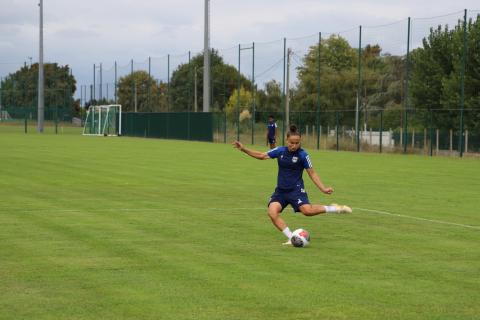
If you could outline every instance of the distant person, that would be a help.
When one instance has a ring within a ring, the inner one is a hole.
[[[284,244],[291,245],[292,232],[280,215],[284,208],[290,204],[293,208],[295,212],[300,212],[306,216],[313,216],[324,213],[351,213],[352,209],[347,206],[334,204],[327,206],[316,204],[310,204],[307,194],[304,187],[304,183],[302,178],[303,170],[306,170],[310,178],[320,191],[328,195],[333,193],[333,188],[324,185],[315,171],[307,152],[301,148],[301,136],[296,126],[292,125],[287,134],[287,146],[279,147],[273,149],[267,152],[261,152],[249,149],[245,147],[238,141],[233,142],[234,147],[252,157],[260,160],[277,159],[278,167],[278,171],[277,186],[268,203],[268,214],[275,227],[283,233],[288,239]]]
[[[267,145],[272,149],[276,147],[277,127],[277,125],[273,116],[271,114],[268,118],[267,131],[267,136],[266,134],[267,141]]]

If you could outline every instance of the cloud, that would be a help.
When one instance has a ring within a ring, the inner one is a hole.
[[[71,65],[80,84],[89,84],[93,63],[103,62],[107,69],[116,61],[127,69],[130,60],[141,61],[143,66],[150,55],[155,58],[155,72],[165,78],[166,55],[171,54],[172,65],[186,60],[187,51],[201,52],[203,47],[203,35],[204,1],[196,0],[130,0],[102,1],[84,0],[80,1],[44,0],[45,59]],[[478,6],[474,0],[452,2],[441,0],[363,1],[341,0],[332,1],[310,0],[245,0],[241,1],[221,0],[211,0],[211,46],[225,49],[221,52],[229,62],[236,65],[238,43],[248,44],[254,41],[258,44],[258,70],[263,70],[283,54],[283,37],[287,37],[290,45],[300,52],[306,51],[316,38],[316,33],[320,31],[325,35],[347,29],[352,30],[342,34],[354,43],[358,36],[358,26],[377,26],[412,17],[424,17],[440,15]],[[2,0],[0,15],[0,76],[5,76],[6,69],[1,61],[17,61],[21,63],[30,56],[38,58],[38,8],[36,0]],[[364,28],[366,41],[378,42],[404,51],[404,24],[385,28]],[[412,31],[412,37],[416,43],[425,35],[431,25],[455,22],[462,14],[449,17],[416,22]],[[249,60],[246,50],[242,58]]]

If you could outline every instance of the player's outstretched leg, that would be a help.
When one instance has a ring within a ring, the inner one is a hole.
[[[352,209],[348,206],[345,205],[331,204],[330,207],[334,207],[335,212],[334,210],[333,212],[338,213],[352,213]],[[327,205],[326,207],[328,207]],[[329,212],[328,210],[327,212]]]
[[[328,206],[312,204],[306,204],[299,207],[300,212],[306,216],[314,216],[319,214],[328,213],[351,213],[352,211],[353,210],[349,207],[345,205],[332,204]]]

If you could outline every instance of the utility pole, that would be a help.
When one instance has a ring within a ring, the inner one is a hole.
[[[137,110],[137,88],[135,83],[134,85],[134,111],[136,114]]]
[[[288,49],[287,54],[287,63],[286,82],[286,99],[285,108],[286,118],[285,116],[286,126],[288,130],[289,128],[289,96],[290,98],[289,89],[290,67],[290,62],[292,51],[289,47]]]
[[[204,25],[205,23],[204,30],[204,63],[203,86],[203,112],[209,112],[210,102],[210,20],[209,22],[210,17],[209,8],[210,2],[209,0],[205,0],[205,20]]]
[[[37,127],[37,131],[42,134],[44,130],[44,76],[43,53],[43,0],[40,0],[39,5],[40,9],[39,36],[39,66],[38,89],[38,106]]]
[[[198,108],[197,99],[197,68],[195,65],[194,70],[194,112],[196,113]]]

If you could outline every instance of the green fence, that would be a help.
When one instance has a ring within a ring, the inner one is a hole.
[[[465,122],[462,136],[460,132],[460,124],[459,119],[461,110],[432,110],[428,111],[411,109],[406,112],[402,110],[370,110],[358,114],[360,126],[358,130],[358,137],[355,128],[356,110],[348,110],[321,112],[290,112],[290,123],[298,126],[302,134],[302,144],[305,148],[325,150],[420,154],[429,155],[460,155],[460,141],[464,155],[477,156],[480,152],[480,133],[479,128],[474,126],[475,122]],[[284,113],[274,113],[256,112],[251,118],[235,121],[230,121],[225,113],[213,113],[214,142],[229,143],[238,139],[245,143],[266,147],[266,128],[268,115],[274,115],[278,126],[278,145],[285,144],[285,134],[287,130],[284,125]],[[469,110],[469,118],[480,118],[480,110]],[[445,123],[446,118],[451,120]]]
[[[210,90],[212,99],[208,110],[212,111],[213,141],[227,142],[236,139],[257,144],[263,139],[265,118],[271,113],[281,122],[285,117],[288,102],[290,113],[290,121],[308,130],[309,144],[316,148],[334,146],[334,150],[373,151],[375,136],[384,140],[380,132],[391,132],[391,139],[395,142],[392,151],[408,153],[426,149],[428,155],[446,148],[450,154],[477,151],[480,128],[478,88],[480,61],[480,10],[463,10],[436,17],[409,17],[380,26],[348,26],[341,31],[326,34],[314,29],[308,36],[270,41],[235,44],[223,49],[212,49]],[[94,101],[107,101],[122,104],[124,111],[149,112],[191,112],[203,110],[203,52],[188,51],[177,55],[168,54],[162,57],[147,57],[142,61],[115,62],[93,66],[93,82],[80,85],[82,106]],[[378,149],[383,152],[389,148],[381,142]],[[286,130],[280,125],[281,138]]]
[[[36,107],[4,107],[0,109],[0,127],[7,128],[9,132],[20,131],[27,133],[36,131],[38,111]],[[81,133],[82,119],[78,117],[73,117],[72,107],[45,107],[44,118],[45,119],[44,128],[46,132],[55,133],[63,133],[67,127],[68,132]]]
[[[141,113],[127,112],[122,114],[122,135],[128,136],[141,137],[171,139],[202,141],[213,141],[213,117],[212,113],[192,113],[188,112],[158,113]]]

